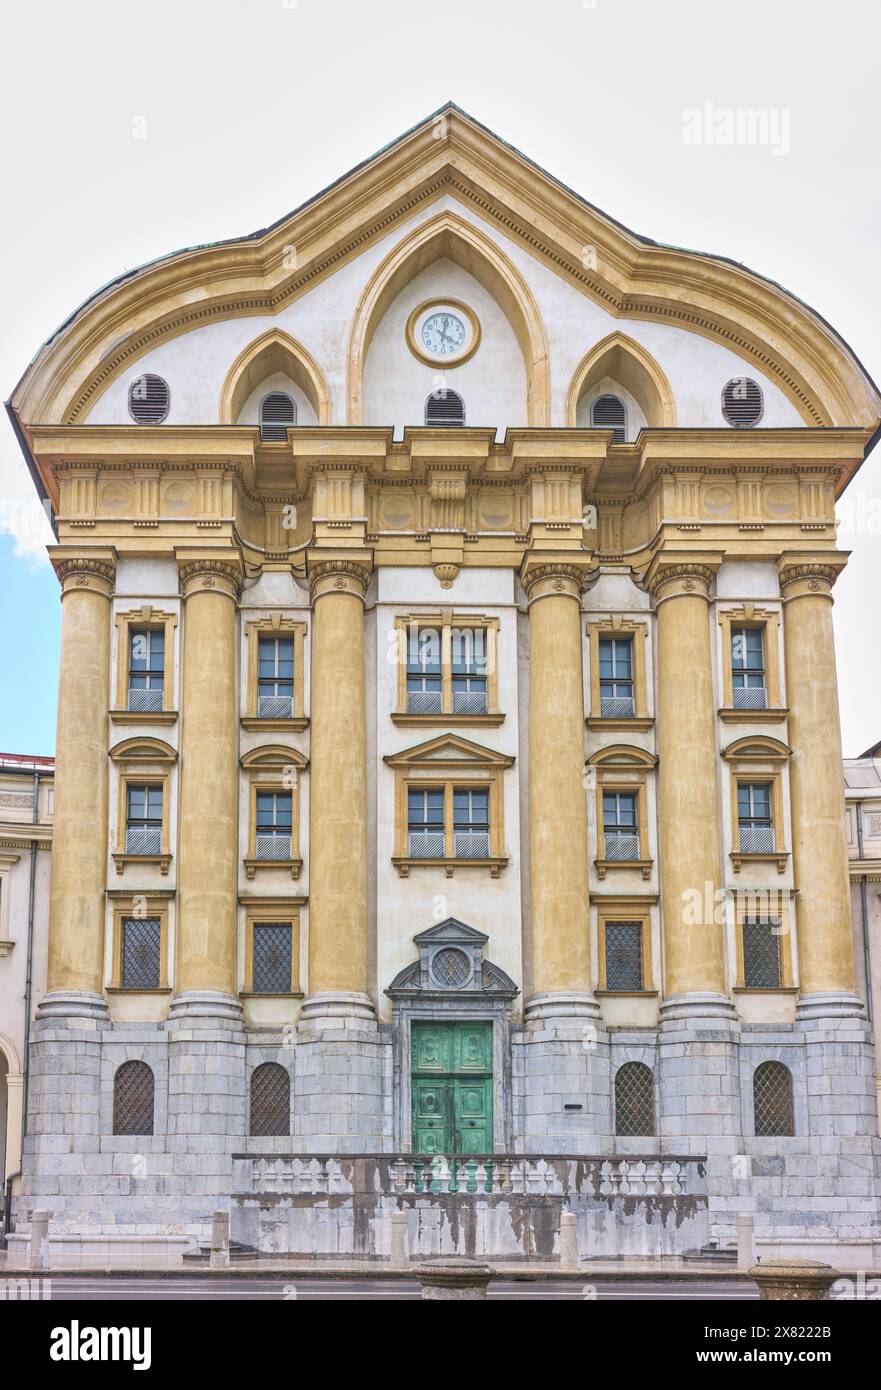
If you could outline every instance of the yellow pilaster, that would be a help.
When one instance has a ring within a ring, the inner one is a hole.
[[[709,589],[721,557],[700,555],[688,558],[660,554],[651,567],[646,580],[656,603],[658,634],[658,777],[660,884],[664,929],[664,994],[669,997],[692,994],[721,996],[725,990],[723,929],[714,919],[720,882],[719,815],[717,780],[717,755],[709,614]]]
[[[779,561],[780,584],[784,600],[784,643],[790,746],[790,788],[795,886],[799,892],[797,908],[801,996],[832,993],[852,995],[855,987],[851,924],[851,913],[841,772],[842,756],[834,646],[831,589],[847,557],[835,552],[813,556],[784,554]]]
[[[196,557],[178,554],[185,605],[182,667],[179,844],[177,875],[178,889],[177,994],[208,990],[229,996],[235,994],[236,976],[238,752],[237,604],[241,572],[236,558]]]
[[[585,758],[580,593],[584,570],[568,563],[538,563],[522,577],[529,601],[530,645],[529,773],[532,964],[533,997],[564,994],[585,997],[590,995],[588,851],[584,770]]]
[[[322,1009],[315,996],[336,998],[340,1009],[350,1005],[356,1013],[373,1013],[367,994],[368,976],[367,934],[367,806],[364,596],[370,573],[370,554],[349,558],[324,558],[318,551],[308,567],[313,605],[311,702],[309,917],[309,997],[303,1013],[313,1019]]]
[[[99,996],[103,989],[104,894],[106,885],[108,821],[108,751],[111,620],[111,599],[115,575],[115,558],[112,550],[95,555],[66,555],[62,549],[52,560],[62,586],[62,623],[55,776],[55,800],[49,930],[48,993],[83,992]]]

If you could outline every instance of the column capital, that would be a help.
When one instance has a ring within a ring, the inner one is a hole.
[[[810,553],[791,552],[781,555],[778,560],[778,572],[781,591],[787,601],[800,597],[811,596],[831,597],[831,590],[847,562],[848,554],[844,552],[831,551]]]
[[[237,600],[243,584],[243,570],[241,561],[237,554],[224,552],[217,554],[180,551],[176,554],[183,597],[188,599],[195,591],[213,590]]]
[[[581,563],[567,557],[556,558],[540,555],[527,556],[521,569],[520,580],[530,604],[540,598],[551,596],[566,596],[579,600],[589,566],[589,562]]]
[[[50,550],[50,560],[61,585],[62,599],[69,591],[87,589],[110,598],[114,588],[116,569],[116,551],[111,549],[89,552],[81,550],[72,553],[63,548]]]
[[[661,551],[654,557],[645,575],[645,584],[656,603],[680,596],[695,596],[708,599],[712,581],[722,562],[723,556],[720,552],[668,553]]]
[[[344,592],[363,600],[372,572],[372,554],[359,553],[357,557],[309,557],[307,568],[312,602],[327,593]]]

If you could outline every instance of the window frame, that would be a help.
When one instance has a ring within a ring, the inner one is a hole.
[[[613,905],[600,904],[597,916],[598,995],[614,998],[638,998],[658,995],[653,982],[652,938],[651,915],[649,908],[643,904],[629,905],[624,899]],[[606,927],[616,923],[636,924],[641,927],[642,987],[638,990],[617,990],[609,987],[607,976],[606,951]]]
[[[247,851],[244,862],[247,879],[253,880],[258,871],[275,870],[287,871],[293,880],[299,879],[302,869],[301,836],[301,779],[308,766],[308,759],[297,750],[279,745],[265,745],[249,751],[240,758],[240,765],[247,775]],[[257,857],[257,797],[260,792],[291,795],[291,855],[287,860],[270,860]],[[293,768],[293,781],[289,770]]]
[[[440,725],[456,727],[477,726],[499,726],[506,718],[499,708],[499,667],[498,663],[500,618],[481,614],[465,614],[451,610],[414,614],[396,615],[394,621],[397,661],[397,682],[396,707],[391,716],[393,723],[399,727],[428,727]],[[453,631],[462,629],[483,630],[486,635],[486,713],[453,713]],[[408,711],[408,692],[407,685],[410,637],[414,628],[439,631],[441,639],[441,710],[436,713],[417,713]]]
[[[293,906],[283,900],[267,899],[262,902],[256,902],[246,908],[245,919],[245,942],[244,987],[240,993],[245,997],[259,999],[287,999],[304,997],[300,979],[301,926],[299,905]],[[290,988],[286,991],[257,991],[254,987],[254,928],[265,925],[289,927],[291,935],[291,971]]]
[[[267,732],[302,731],[308,727],[309,721],[305,711],[305,643],[308,627],[307,622],[287,618],[277,612],[271,616],[246,622],[244,626],[247,649],[246,711],[240,718],[241,726],[246,730]],[[293,638],[293,667],[292,715],[283,717],[260,717],[259,712],[259,641],[261,637]]]
[[[171,724],[177,720],[179,711],[175,708],[176,690],[176,630],[179,614],[155,609],[150,605],[143,605],[139,608],[120,610],[115,613],[116,637],[116,707],[110,710],[110,718],[118,724]],[[137,630],[150,631],[164,631],[164,670],[162,706],[158,711],[132,711],[128,707],[131,643],[132,632]]]
[[[785,744],[766,735],[743,736],[722,750],[722,759],[728,763],[730,771],[730,787],[729,806],[731,845],[729,856],[734,873],[740,873],[744,865],[775,864],[779,874],[785,873],[790,854],[785,837],[783,770],[791,752]],[[742,784],[771,784],[771,819],[775,837],[775,850],[755,853],[745,851],[741,848],[739,814],[739,788]]]
[[[604,879],[610,870],[639,871],[643,879],[650,878],[654,862],[650,854],[648,778],[658,762],[656,757],[645,750],[632,745],[614,745],[599,750],[588,759],[588,768],[593,770],[596,779],[595,802],[597,853],[594,863],[599,878]],[[636,860],[610,859],[607,854],[603,800],[604,793],[635,795],[639,854]]]
[[[117,993],[129,996],[170,994],[169,967],[169,917],[168,898],[146,894],[129,896],[114,899],[113,906],[111,957],[111,979],[106,988],[108,993]],[[138,917],[158,918],[160,925],[160,958],[159,985],[151,988],[133,988],[124,984],[122,975],[123,955],[123,933],[125,920]],[[135,897],[146,901],[146,909],[142,914],[135,911]]]
[[[158,739],[133,737],[112,748],[109,755],[117,773],[117,812],[114,845],[111,856],[120,877],[128,865],[158,866],[163,876],[167,876],[173,856],[170,845],[171,793],[171,772],[177,760],[177,751]],[[129,787],[137,785],[162,788],[162,817],[159,854],[150,855],[130,854],[126,848],[127,836]]]
[[[442,867],[450,878],[459,867],[488,869],[494,879],[510,859],[505,850],[504,813],[504,773],[515,762],[514,758],[469,742],[455,734],[440,736],[419,746],[384,758],[395,774],[395,827],[392,860],[401,877],[407,877],[411,868]],[[444,855],[432,858],[415,858],[409,853],[409,791],[444,791]],[[479,789],[488,791],[489,855],[484,858],[458,857],[455,852],[454,791]]]
[[[789,712],[782,703],[780,650],[780,635],[781,613],[775,609],[759,608],[752,604],[745,604],[738,607],[719,610],[718,617],[721,633],[722,706],[718,710],[719,718],[726,722],[755,723],[780,722]],[[741,628],[760,629],[762,633],[767,699],[766,708],[753,710],[734,707],[734,675],[732,645],[733,631]]]
[[[768,904],[764,895],[769,891],[755,888],[752,892],[748,889],[739,891],[735,898],[735,963],[736,979],[734,987],[736,993],[776,995],[795,992],[794,929],[792,909],[786,891],[774,890],[774,912],[768,912]],[[755,920],[775,922],[780,926],[779,935],[780,984],[775,988],[746,985],[744,925]]]
[[[650,632],[649,620],[640,621],[614,616],[587,620],[586,631],[589,641],[589,711],[586,722],[590,729],[602,731],[637,731],[652,728],[654,720],[650,712],[646,667],[646,646]],[[600,642],[607,639],[622,640],[629,638],[631,642],[631,663],[634,711],[633,716],[615,717],[602,714],[600,674]]]

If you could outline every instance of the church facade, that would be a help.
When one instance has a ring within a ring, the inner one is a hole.
[[[63,614],[47,989],[36,1015],[19,1221],[44,1208],[73,1240],[135,1240],[173,1251],[230,1207],[236,1238],[263,1251],[387,1254],[396,1215],[411,1249],[552,1256],[567,1212],[575,1214],[581,1254],[673,1254],[732,1239],[737,1214],[754,1214],[759,1240],[871,1262],[881,1240],[875,1066],[865,1009],[855,983],[832,620],[832,589],[848,557],[836,547],[834,502],[858,469],[881,418],[879,391],[835,331],[796,298],[739,265],[643,240],[603,215],[456,108],[448,106],[282,221],[253,237],[167,256],[98,291],[42,348],[9,403],[38,491],[52,503]]]

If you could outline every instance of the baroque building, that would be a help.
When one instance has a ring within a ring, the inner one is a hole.
[[[53,505],[63,612],[48,980],[33,1027],[29,1120],[18,1220],[49,1208],[57,1228],[165,1244],[207,1233],[213,1209],[230,1207],[237,1238],[264,1251],[388,1253],[394,1215],[405,1217],[409,1247],[547,1256],[559,1248],[562,1214],[575,1214],[581,1254],[671,1254],[732,1238],[737,1214],[755,1214],[759,1239],[870,1263],[880,1235],[874,1054],[853,952],[831,597],[846,555],[835,546],[834,501],[857,471],[881,419],[879,391],[834,329],[789,293],[738,264],[649,242],[620,226],[450,105],[265,232],[168,256],[105,286],[64,323],[28,368],[9,405],[38,490]]]

